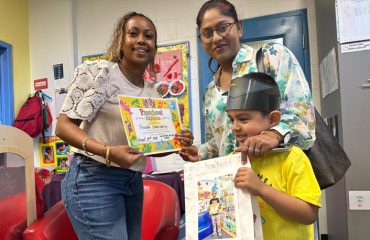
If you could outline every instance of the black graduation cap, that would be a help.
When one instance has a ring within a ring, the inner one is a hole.
[[[272,77],[269,74],[258,72],[247,74],[241,77],[234,78],[231,82],[227,101],[226,111],[240,109],[255,110],[269,113],[274,110],[278,110],[280,107],[280,103],[281,99],[278,85]]]

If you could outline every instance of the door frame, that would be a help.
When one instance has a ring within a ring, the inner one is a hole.
[[[307,9],[302,9],[281,13],[258,17],[247,19],[242,20],[243,24],[243,32],[248,32],[249,26],[257,25],[261,21],[268,19],[280,18],[296,16],[301,16],[302,22],[301,24],[303,37],[302,36],[301,43],[302,55],[293,48],[289,48],[293,53],[296,57],[300,64],[311,89],[311,75],[310,56],[309,39],[308,28],[307,13]],[[269,38],[265,37],[254,36],[250,34],[246,34],[246,38],[242,38],[243,42],[264,40]],[[286,41],[291,41],[291,39],[284,39],[284,46],[286,43]],[[279,35],[274,37],[280,37]]]
[[[14,118],[14,98],[13,79],[13,75],[12,52],[12,47],[10,44],[0,41],[0,120],[1,124],[6,125],[12,125]]]

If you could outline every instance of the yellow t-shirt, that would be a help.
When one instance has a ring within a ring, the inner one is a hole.
[[[321,207],[321,191],[318,183],[315,177],[311,164],[309,160],[302,150],[297,147],[292,147],[289,151],[276,153],[271,152],[264,156],[252,159],[251,162],[252,169],[257,173],[261,181],[280,191],[303,200],[316,206]],[[309,225],[303,225],[278,214],[273,208],[262,199],[258,198],[260,210],[264,240],[270,240],[283,239],[296,240],[300,239],[305,240],[314,239],[314,229],[313,224]]]
[[[219,203],[219,199],[217,198],[212,198],[210,201],[209,210],[209,214],[211,215],[215,215],[220,213],[221,208],[221,204]]]

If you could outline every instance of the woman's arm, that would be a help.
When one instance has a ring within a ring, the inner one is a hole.
[[[83,139],[87,137],[87,135],[84,131],[79,128],[79,126],[82,121],[77,119],[72,119],[68,117],[64,114],[60,114],[60,115],[57,122],[55,132],[56,136],[57,136],[74,147],[79,148],[77,149],[82,149],[82,143]],[[101,155],[103,154],[98,154]]]
[[[135,149],[125,145],[113,146],[108,146],[106,145],[93,138],[87,141],[85,146],[87,151],[92,154],[101,156],[101,157],[105,158],[107,154],[108,147],[110,148],[109,155],[109,159],[123,168],[129,168],[144,154],[139,151]],[[66,114],[60,114],[58,119],[56,128],[55,132],[57,136],[76,148],[83,149],[82,143],[88,136],[86,132],[79,128],[81,120],[77,120],[69,118]]]
[[[64,140],[64,141],[77,148],[85,150],[90,153],[106,158],[108,156],[110,161],[115,163],[124,168],[128,168],[144,154],[137,150],[125,145],[113,146],[109,146],[93,138],[86,140],[88,136],[86,132],[82,130],[79,126],[83,120],[91,121],[95,118],[96,114],[109,97],[106,81],[109,77],[109,65],[107,61],[96,61],[94,62],[85,62],[76,68],[74,78],[69,85],[67,95],[62,106],[61,113],[58,119],[55,134]],[[83,149],[83,143],[85,139],[85,149]],[[99,99],[99,101],[94,100]]]
[[[307,149],[311,147],[315,139],[315,119],[314,110],[311,93],[307,82],[301,67],[292,52],[284,46],[279,44],[270,43],[263,46],[263,59],[265,71],[269,74],[275,77],[276,82],[278,83],[282,98],[282,101],[280,109],[282,116],[281,122],[277,126],[273,128],[279,132],[283,136],[288,132],[290,132],[292,136],[289,142],[298,146],[303,149]]]
[[[191,162],[213,158],[218,156],[218,148],[214,138],[212,134],[211,135],[211,130],[209,126],[208,127],[206,122],[206,140],[209,140],[205,143],[197,146],[183,146],[179,154],[185,161],[193,161]]]

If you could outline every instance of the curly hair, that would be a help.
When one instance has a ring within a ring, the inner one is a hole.
[[[157,31],[155,26],[151,19],[140,13],[134,12],[130,12],[120,18],[114,29],[110,42],[110,44],[106,52],[106,55],[109,61],[117,63],[121,62],[124,54],[121,48],[122,47],[122,43],[125,35],[125,28],[128,21],[133,17],[137,16],[142,17],[146,19],[153,25],[155,36],[155,47],[157,47]]]

